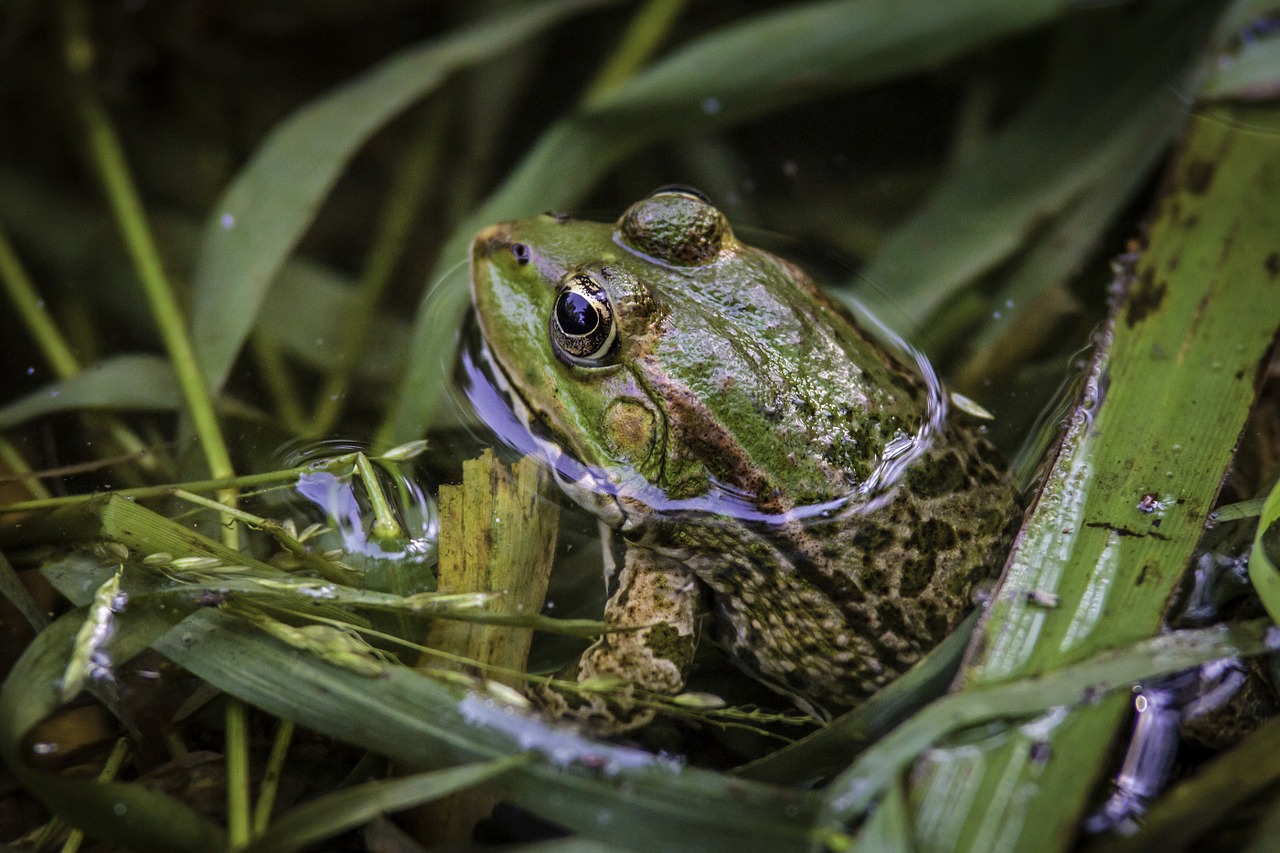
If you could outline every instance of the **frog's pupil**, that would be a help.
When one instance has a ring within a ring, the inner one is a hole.
[[[599,321],[598,315],[589,299],[578,293],[571,291],[567,291],[561,295],[556,308],[557,320],[561,328],[566,335],[579,336],[590,334],[596,327]]]
[[[512,253],[518,264],[522,265],[526,264],[530,260],[531,254],[527,245],[522,243],[514,243],[511,248]]]

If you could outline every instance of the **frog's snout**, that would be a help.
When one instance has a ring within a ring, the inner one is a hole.
[[[507,222],[488,226],[480,230],[473,239],[471,253],[473,261],[478,261],[490,258],[497,252],[511,249],[510,228]]]

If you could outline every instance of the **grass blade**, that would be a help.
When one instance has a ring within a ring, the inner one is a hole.
[[[133,354],[108,358],[67,379],[51,383],[0,408],[0,429],[6,429],[39,417],[62,412],[90,410],[174,410],[181,406],[181,398],[172,368],[165,359],[154,355]]]
[[[458,691],[405,667],[392,667],[385,677],[371,680],[265,640],[257,631],[222,613],[205,609],[159,642],[156,648],[207,682],[264,710],[326,734],[423,767],[439,768],[534,751],[538,758],[509,772],[496,783],[499,793],[532,812],[587,836],[644,850],[681,850],[690,837],[705,838],[708,851],[800,851],[807,848],[814,799],[805,793],[739,780],[694,768],[675,768],[648,753],[591,741],[515,715],[476,696],[463,699]]]
[[[1049,672],[1097,652],[1159,632],[1165,608],[1197,543],[1250,408],[1280,324],[1275,235],[1280,229],[1273,188],[1280,185],[1280,138],[1241,129],[1251,115],[1215,110],[1193,121],[1151,229],[1150,242],[1113,314],[1114,341],[1093,368],[1090,384],[1008,566],[984,630],[984,643],[964,672],[970,687]],[[1101,774],[1125,704],[1118,697],[1076,710],[1055,724],[952,751],[934,749],[918,778],[912,801],[939,803],[926,842],[964,850],[988,848],[999,839],[1018,848],[1052,850],[1069,846],[1097,775]],[[1051,594],[1057,606],[1043,608],[1030,593]],[[950,770],[968,774],[959,785]]]
[[[268,830],[243,849],[243,853],[268,853],[293,851],[361,825],[382,813],[399,811],[473,787],[509,770],[525,759],[515,757],[416,774],[401,778],[375,781],[324,796],[296,808],[275,821]]]

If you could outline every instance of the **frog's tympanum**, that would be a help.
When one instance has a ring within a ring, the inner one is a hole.
[[[592,645],[574,666],[574,677],[619,676],[639,691],[680,693],[704,614],[717,641],[743,670],[821,718],[854,705],[900,674],[949,632],[971,606],[973,587],[997,568],[1017,514],[1016,503],[987,443],[964,425],[948,421],[946,400],[923,359],[864,330],[791,263],[737,241],[722,213],[694,191],[668,188],[633,205],[612,226],[548,214],[485,228],[472,243],[472,288],[487,360],[517,415],[526,422],[565,492],[609,527],[623,559],[605,566],[613,588],[604,619],[618,628]],[[652,714],[619,701],[591,700],[544,691],[542,701],[602,732],[644,724]]]

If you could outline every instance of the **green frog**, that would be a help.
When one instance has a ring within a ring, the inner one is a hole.
[[[568,496],[598,517],[617,547],[606,548],[606,577],[612,587],[604,618],[615,629],[591,646],[572,667],[578,682],[605,676],[630,686],[608,699],[543,690],[539,698],[554,714],[576,718],[595,731],[616,732],[644,724],[653,716],[634,696],[681,693],[703,621],[739,667],[820,719],[853,706],[899,675],[946,635],[972,605],[974,586],[998,569],[1020,510],[993,450],[974,427],[948,417],[946,398],[924,359],[879,328],[875,334],[823,294],[797,265],[737,240],[724,215],[696,190],[662,189],[631,206],[615,224],[584,221],[553,213],[487,227],[474,238],[471,255],[473,301],[492,374]]]

